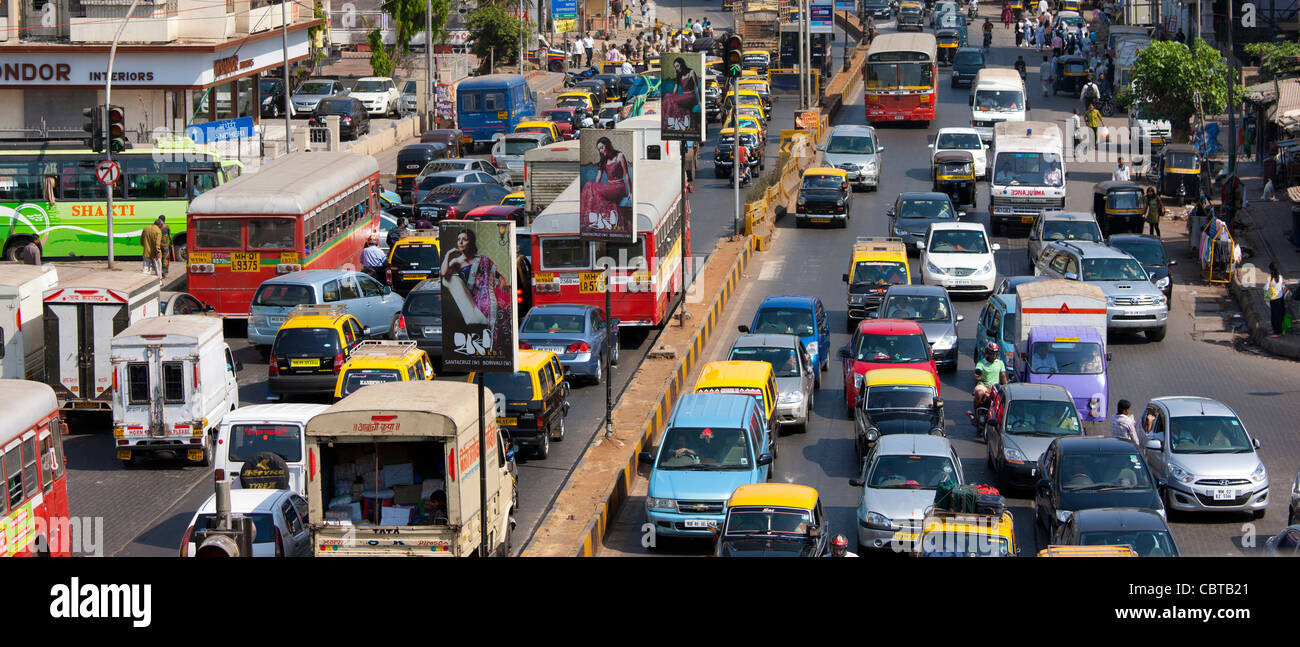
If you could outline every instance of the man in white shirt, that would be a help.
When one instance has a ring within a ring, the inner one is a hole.
[[[585,50],[582,39],[575,39],[572,44],[571,51],[571,59],[572,57],[571,67],[576,68],[581,67],[582,61],[582,56]]]
[[[1118,161],[1118,166],[1113,170],[1112,177],[1112,181],[1131,181],[1131,169],[1126,163],[1123,157],[1120,157]]]
[[[703,31],[703,26],[702,21],[698,21],[690,26],[695,36],[701,36]]]
[[[1047,0],[1040,0],[1038,4],[1038,13],[1041,15],[1046,14],[1049,10],[1049,6]]]
[[[621,74],[628,75],[635,74],[635,70],[629,61],[624,60],[621,66],[620,71]]]
[[[592,65],[592,61],[594,46],[594,39],[588,34],[583,37],[582,42],[586,56],[586,66],[589,67]]]

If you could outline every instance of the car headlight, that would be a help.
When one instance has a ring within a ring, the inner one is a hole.
[[[1104,408],[1104,403],[1100,395],[1094,395],[1089,401],[1088,406],[1090,413],[1095,416],[1100,416]]]
[[[867,162],[860,166],[860,170],[870,173],[876,171],[876,164],[873,160],[872,162]]]
[[[1162,290],[1168,288],[1170,284],[1170,277],[1166,276],[1157,280],[1155,283],[1156,287]]]
[[[1166,305],[1167,300],[1163,294],[1159,294],[1154,297],[1154,305]]]
[[[865,303],[865,295],[850,295],[849,300],[849,304],[860,304]]]
[[[1060,510],[1058,509],[1055,514],[1058,522],[1062,523],[1066,523],[1072,516],[1073,512],[1068,510]]]
[[[807,344],[806,349],[807,354],[811,357],[817,355],[819,349],[818,342],[814,341]]]
[[[676,503],[674,499],[668,498],[663,498],[647,497],[647,508],[657,510],[676,511]]]
[[[947,435],[942,427],[937,426],[936,427],[932,427],[929,433],[933,436],[943,437]]]
[[[911,235],[909,231],[899,228],[895,227],[894,232],[897,237],[906,237]]]
[[[951,348],[956,344],[957,340],[956,336],[950,333],[946,333],[937,340],[934,345],[934,350],[946,350]]]
[[[1010,463],[1023,464],[1028,460],[1021,450],[1013,447],[1005,447],[1003,452],[1005,460]]]
[[[800,194],[797,200],[797,204],[798,206],[802,206],[806,205],[806,198],[804,195]]]
[[[942,269],[935,265],[931,262],[927,261],[926,266],[928,271],[934,274],[939,274],[941,275],[946,273]]]
[[[778,394],[778,404],[786,405],[797,404],[801,403],[804,398],[803,393],[795,391],[797,392],[786,392]]]
[[[877,429],[871,426],[866,432],[865,437],[868,442],[875,442],[879,437],[879,433]]]
[[[874,511],[868,511],[863,521],[866,526],[870,529],[892,531],[897,529],[892,521],[886,516]]]
[[[1257,483],[1261,483],[1267,479],[1267,474],[1265,466],[1261,462],[1254,471],[1250,474],[1250,481]]]
[[[993,261],[989,261],[980,269],[980,273],[982,274],[990,272],[993,270],[993,265],[994,265]]]
[[[837,206],[842,206],[844,205],[846,201],[844,197],[839,197],[836,202]]]
[[[1194,475],[1180,466],[1174,463],[1169,463],[1169,475],[1175,480],[1189,485],[1194,480]]]

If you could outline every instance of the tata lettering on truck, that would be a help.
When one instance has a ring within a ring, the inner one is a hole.
[[[1105,421],[1109,402],[1107,373],[1108,365],[1106,299],[1100,287],[1078,281],[1044,280],[1019,285],[1016,292],[1017,305],[1015,370],[1019,382],[1060,385],[1068,391],[1080,416],[1086,421]]]

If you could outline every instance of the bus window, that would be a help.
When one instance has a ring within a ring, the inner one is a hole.
[[[50,426],[53,433],[54,459],[53,471],[56,479],[63,477],[64,473],[63,448],[63,423],[57,419],[51,422]]]
[[[195,238],[195,247],[203,249],[236,249],[241,247],[241,221],[233,219],[212,219],[204,218],[194,220]]]
[[[211,172],[205,172],[201,173],[191,173],[189,185],[191,199],[215,187],[217,183],[216,173]]]
[[[589,268],[591,264],[589,243],[575,238],[556,238],[546,237],[541,240],[542,264],[542,270],[557,269]]]
[[[249,221],[248,230],[248,248],[253,249],[261,248],[294,249],[294,219],[257,219]]]
[[[91,170],[85,173],[80,173],[73,165],[65,165],[64,172],[60,175],[61,185],[61,197],[66,200],[101,200],[105,199],[104,185],[100,184]],[[113,194],[115,198],[122,198],[122,182],[120,178],[113,186]]]
[[[15,446],[4,455],[4,464],[6,476],[6,499],[10,509],[16,508],[23,499],[21,452],[20,446]]]
[[[40,439],[40,446],[42,481],[43,490],[47,493],[52,489],[53,483],[53,477],[51,461],[52,441],[52,435],[47,435]]]
[[[642,269],[646,267],[644,255],[644,237],[638,237],[637,241],[631,244],[621,243],[597,243],[596,252],[597,261],[606,258],[612,259],[617,268],[635,268]]]
[[[40,485],[37,476],[37,470],[38,456],[36,450],[36,440],[34,436],[26,439],[23,443],[24,466],[23,477],[25,488],[25,498],[29,499],[40,493]]]
[[[41,171],[41,164],[34,162],[0,162],[0,200],[7,201],[38,201],[47,200],[43,185],[44,175]]]

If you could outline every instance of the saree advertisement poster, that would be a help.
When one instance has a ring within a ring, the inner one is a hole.
[[[465,371],[516,372],[518,363],[516,332],[518,316],[515,297],[515,261],[517,254],[514,223],[506,221],[472,221],[444,220],[439,225],[439,242],[443,255],[440,268],[443,353],[443,366]]]
[[[661,94],[662,98],[661,139],[668,141],[705,141],[704,100],[704,69],[705,61],[703,52],[687,53],[665,53],[661,55]]]
[[[636,203],[634,172],[634,161],[638,155],[635,146],[635,132],[630,130],[602,130],[586,128],[581,130],[579,161],[580,165],[579,236],[581,240],[620,242],[634,242],[637,234],[635,226],[634,207]]]

